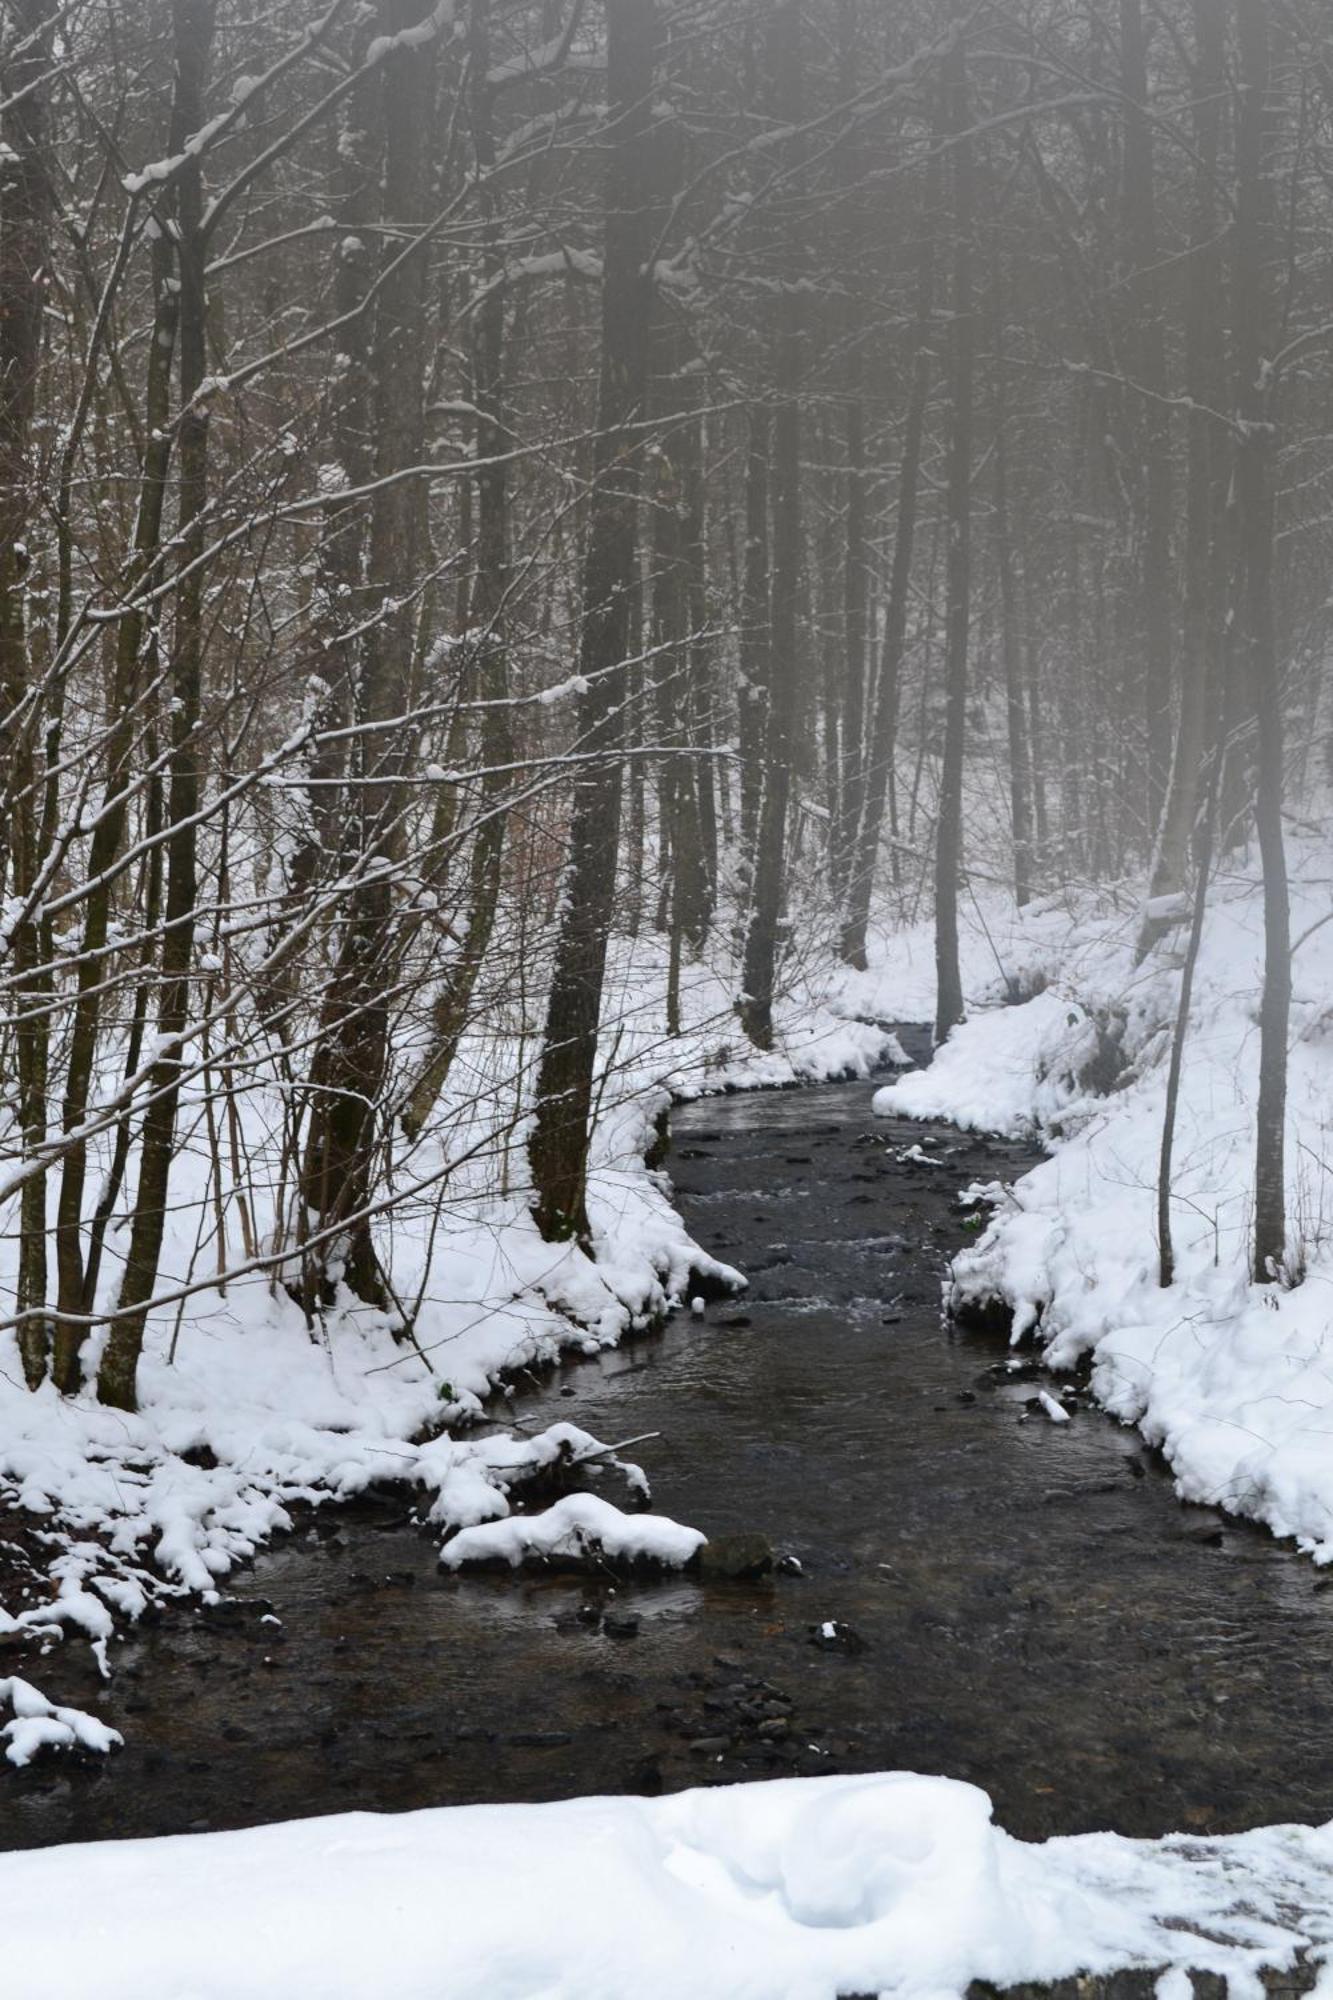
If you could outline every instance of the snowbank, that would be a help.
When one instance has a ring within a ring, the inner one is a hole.
[[[650,1800],[597,1798],[544,1806],[474,1807],[388,1817],[355,1814],[229,1833],[70,1847],[0,1856],[7,1980],[30,2000],[141,2000],[147,1995],[213,2000],[353,2000],[391,1992],[397,2000],[627,2000],[829,2000],[855,1993],[960,1995],[974,1978],[1002,1985],[1133,1966],[1214,1970],[1247,1991],[1259,1966],[1289,1967],[1302,1947],[1317,1955],[1333,1941],[1333,1828],[1278,1827],[1227,1839],[1143,1843],[1103,1834],[1025,1846],[993,1827],[985,1794],[952,1780],[898,1775],[774,1781]]]
[[[966,1128],[1017,1136],[1030,1132],[1045,1114],[1066,1112],[1074,1087],[1071,1073],[1086,1039],[1086,1017],[1073,1002],[1047,990],[1023,1005],[994,1010],[986,1015],[986,1035],[957,1033],[939,1049],[930,1067],[913,1073],[876,1093],[873,1107],[880,1113],[949,1120]],[[1077,1040],[1072,1032],[1078,1026],[1085,1030]],[[1065,1058],[1052,1067],[1052,1056]]]
[[[1177,1129],[1172,1215],[1177,1282],[1158,1287],[1155,1193],[1169,1035],[1180,979],[1169,938],[1138,968],[1133,963],[1134,917],[1124,905],[1049,907],[1006,921],[995,911],[990,929],[999,958],[1022,966],[1027,984],[1049,983],[1021,1006],[999,1005],[999,980],[974,950],[973,1017],[951,1036],[932,1067],[876,1093],[877,1111],[1042,1136],[1053,1156],[1005,1191],[985,1235],[953,1264],[954,1302],[1000,1301],[1012,1311],[1015,1341],[1032,1334],[1055,1370],[1092,1356],[1094,1394],[1166,1453],[1182,1497],[1228,1509],[1294,1538],[1321,1563],[1333,1560],[1333,1350],[1328,1329],[1333,1268],[1333,1006],[1333,928],[1312,929],[1328,914],[1327,863],[1321,847],[1292,842],[1294,937],[1310,933],[1296,953],[1288,1112],[1289,1274],[1301,1283],[1255,1287],[1248,1277],[1262,952],[1262,910],[1253,876],[1242,870],[1215,889],[1198,969]]]

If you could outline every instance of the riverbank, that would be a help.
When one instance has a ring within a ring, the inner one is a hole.
[[[1171,1203],[1175,1282],[1159,1286],[1156,1193],[1169,1041],[1180,985],[1178,931],[1136,964],[1137,905],[1110,892],[1008,912],[997,906],[970,948],[970,1015],[925,1071],[881,1092],[882,1111],[1040,1139],[1052,1155],[1005,1194],[978,1244],[954,1265],[953,1303],[983,1311],[993,1303],[1012,1316],[1015,1341],[1033,1345],[1057,1374],[1089,1366],[1096,1399],[1166,1455],[1182,1498],[1263,1523],[1324,1565],[1333,1561],[1333,1357],[1328,1344],[1328,1305],[1333,1278],[1333,1149],[1333,930],[1327,926],[1327,862],[1322,841],[1290,838],[1294,985],[1287,1104],[1287,1251],[1273,1283],[1250,1281],[1258,1048],[1257,997],[1262,985],[1262,901],[1253,867],[1243,865],[1214,885],[1203,938],[1182,1073]],[[900,976],[880,975],[884,990],[901,991],[924,940],[898,939]],[[878,988],[873,977],[848,987],[873,1006]]]

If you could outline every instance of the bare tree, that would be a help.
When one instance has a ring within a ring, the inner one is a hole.
[[[651,129],[656,23],[654,0],[607,0],[608,131],[605,238],[602,277],[602,347],[597,439],[583,582],[578,739],[584,761],[575,782],[569,836],[569,860],[537,1089],[537,1116],[529,1147],[537,1217],[547,1238],[587,1238],[586,1179],[595,1068],[608,937],[615,898],[621,791],[620,749],[628,687],[627,646],[636,568],[637,505],[648,381],[649,249],[648,135]]]
[[[937,992],[934,1034],[941,1043],[964,1015],[958,941],[958,901],[962,854],[962,815],[968,673],[971,626],[971,537],[974,375],[976,338],[973,291],[974,165],[965,40],[960,32],[946,63],[946,128],[952,147],[954,253],[949,373],[951,438],[949,448],[945,722],[935,854],[935,908]]]
[[[803,365],[803,305],[798,290],[800,276],[799,239],[789,229],[786,253],[780,260],[781,293],[776,314],[770,499],[772,518],[767,714],[763,745],[764,788],[758,811],[753,893],[743,959],[740,1017],[747,1036],[759,1048],[771,1048],[777,962],[784,929],[788,813],[790,804],[797,692],[801,563],[801,381]],[[799,0],[776,0],[771,25],[774,114],[786,129],[798,127],[802,109],[802,27]]]

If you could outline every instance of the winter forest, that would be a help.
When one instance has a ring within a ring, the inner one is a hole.
[[[23,2000],[390,1996],[424,2000],[844,2000],[1086,1980],[1090,2000],[1190,2000],[1195,1976],[1313,1991],[1333,1945],[1333,1349],[1333,15],[1318,0],[0,0],[0,1932]]]

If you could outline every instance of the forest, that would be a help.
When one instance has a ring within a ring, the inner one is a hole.
[[[1310,0],[0,0],[0,1771],[0,1903],[85,1907],[57,1956],[37,1916],[16,1944],[25,1996],[183,1994],[215,1883],[306,1953],[236,1944],[197,1990],[213,1995],[934,1994],[1080,1974],[1316,1972],[1333,1932],[1333,1765],[1312,1686],[1333,1658],[1321,1569],[1333,1560],[1333,1375],[1324,1352],[1333,1253],[1333,872],[1333,17]],[[160,1758],[212,1772],[221,1710],[187,1756],[172,1721],[229,1671],[232,1616],[294,1719],[339,1668],[287,1631],[266,1563],[333,1561],[383,1507],[431,1569],[396,1642],[459,1725],[445,1748],[330,1785],[347,1718],[329,1721],[302,1784],[242,1766],[159,1798]],[[1058,1727],[1035,1695],[1022,1757],[991,1715],[952,1714],[966,1616],[1018,1691],[1036,1647],[1106,1685]],[[302,1816],[365,1807],[429,1815],[326,1876]],[[414,1878],[472,1906],[452,1957],[409,1923],[397,1973],[375,1943]],[[624,1922],[594,1939],[566,1923],[599,1842],[618,1854]],[[492,1725],[480,1683],[537,1729],[483,1777],[465,1749]],[[1236,1619],[1228,1661],[1159,1686],[1155,1661]],[[550,1693],[566,1595],[597,1691]],[[271,1844],[171,1858],[161,1835],[263,1826]],[[157,1620],[201,1644],[197,1684],[151,1650]],[[1116,1839],[1197,1834],[1197,1853],[1146,1845],[1132,1897]],[[525,1857],[527,1914],[501,1950],[510,1847]],[[596,1706],[627,1713],[613,1766],[585,1737]],[[1079,1633],[1080,1595],[1105,1580],[1107,1627]],[[1218,1702],[1256,1731],[1214,1757]],[[1002,1623],[1011,1589],[1061,1636]],[[701,1899],[686,1919],[639,1852]],[[135,1738],[139,1681],[165,1690]],[[941,1688],[925,1723],[905,1686]]]

